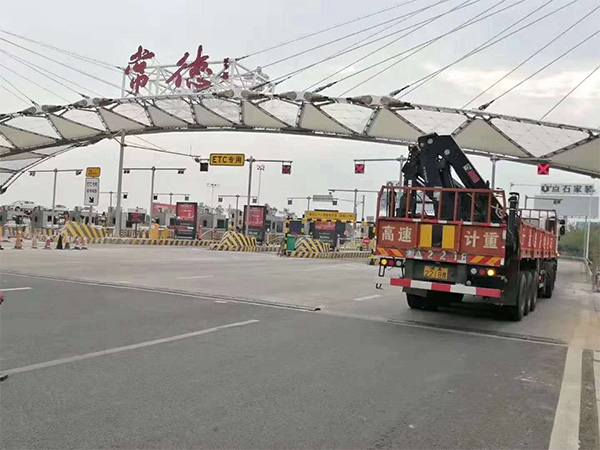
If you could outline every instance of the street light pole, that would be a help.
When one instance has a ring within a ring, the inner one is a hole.
[[[356,218],[357,210],[357,203],[358,189],[354,189],[354,197],[353,212]]]
[[[56,189],[57,187],[57,177],[58,169],[54,168],[53,192],[52,204],[51,221],[51,226],[52,230],[54,228],[55,212]]]
[[[220,186],[219,184],[213,183],[207,183],[207,187],[210,187],[211,189],[211,211],[214,207],[214,190],[215,188]]]
[[[584,259],[587,261],[589,257],[590,233],[591,229],[591,221],[590,221],[592,213],[592,197],[590,194],[589,198],[588,209],[588,213],[586,216],[586,228],[587,228],[586,232],[584,252]]]
[[[258,203],[260,203],[261,182],[262,174],[262,173],[265,169],[265,165],[264,164],[261,164],[257,165],[257,170],[259,173],[258,189],[257,198]]]
[[[310,211],[310,206],[311,198],[309,195],[307,198],[307,211]]]
[[[365,218],[365,194],[363,194],[362,199],[362,215],[361,213],[362,220],[360,221],[364,222]]]
[[[250,203],[251,194],[252,178],[252,174],[253,164],[255,160],[252,156],[247,160],[249,163],[249,167],[248,186],[247,195],[246,210],[244,214],[245,235],[248,235],[249,228],[248,219]]]
[[[153,225],[152,224],[153,214],[154,192],[155,176],[156,167],[152,165],[151,172],[151,184],[150,199],[149,220],[149,226]]]

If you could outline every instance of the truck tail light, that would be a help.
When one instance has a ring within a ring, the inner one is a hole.
[[[384,260],[383,258],[380,262],[380,264],[383,266],[387,266],[389,262],[388,260],[384,258]]]
[[[490,268],[490,269],[487,270],[487,275],[491,277],[496,275],[496,271],[495,270]]]

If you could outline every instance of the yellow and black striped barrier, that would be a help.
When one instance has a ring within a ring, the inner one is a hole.
[[[66,224],[62,229],[60,233],[64,236],[73,237],[73,238],[77,237],[90,239],[103,238],[107,236],[106,229],[104,228],[98,228],[85,224],[71,221]]]
[[[256,238],[246,236],[240,233],[232,231],[228,231],[222,238],[219,243],[212,246],[211,247],[212,250],[226,251],[256,251],[253,249],[257,248],[257,243]]]
[[[298,239],[295,250],[289,254],[292,257],[296,257],[315,258],[320,256],[312,256],[331,252],[330,251],[330,244],[322,242],[318,240],[311,238],[302,237]]]
[[[164,239],[134,238],[124,238],[107,237],[103,238],[95,238],[89,239],[89,244],[111,244],[134,245],[143,245],[166,246],[185,246],[204,247],[208,247],[214,244],[214,241],[202,240],[186,240]]]

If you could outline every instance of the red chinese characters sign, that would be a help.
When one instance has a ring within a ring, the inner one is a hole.
[[[378,225],[378,234],[377,243],[378,247],[391,248],[412,248],[416,247],[417,237],[417,224],[415,223],[388,221],[382,220]]]
[[[146,60],[154,58],[155,54],[139,45],[137,52],[131,55],[127,68],[125,69],[125,73],[130,79],[130,87],[134,93],[139,93],[139,89],[145,87],[149,80],[149,77],[144,73],[147,66]]]
[[[203,48],[200,44],[197,49],[195,59],[190,60],[190,53],[186,52],[177,62],[177,70],[166,80],[167,84],[171,84],[176,88],[180,88],[183,86],[194,91],[202,91],[212,86],[211,77],[213,77],[213,71],[209,66],[208,60],[209,56],[203,53]],[[127,67],[124,73],[129,77],[131,91],[136,94],[139,93],[140,88],[144,88],[149,81],[149,77],[145,72],[147,65],[147,61],[154,58],[155,54],[139,45],[136,53],[132,54]],[[223,68],[216,76],[224,80],[229,79],[230,61],[228,57],[223,60]]]
[[[461,243],[460,251],[472,255],[499,256],[503,256],[505,249],[505,241],[503,238],[504,230],[500,228],[486,227],[475,227],[467,226],[462,228]]]

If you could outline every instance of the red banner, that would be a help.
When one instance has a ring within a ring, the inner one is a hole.
[[[263,206],[259,207],[250,207],[248,215],[248,225],[251,227],[255,227],[260,228],[264,226],[264,214],[265,210]]]
[[[153,214],[158,214],[162,212],[176,214],[176,205],[169,204],[163,203],[153,203]]]
[[[335,231],[336,227],[336,222],[325,222],[317,221],[315,224],[316,229],[320,231]]]
[[[196,215],[196,211],[197,207],[195,203],[177,203],[177,216],[181,222],[188,222],[195,223]]]

